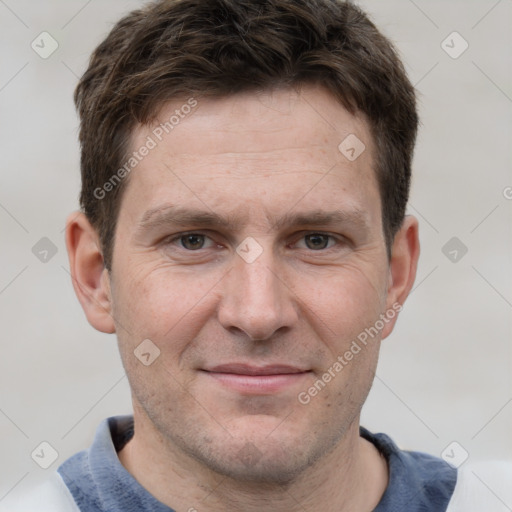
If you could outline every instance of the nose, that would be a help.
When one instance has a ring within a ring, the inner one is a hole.
[[[252,341],[269,339],[278,332],[283,332],[291,328],[298,318],[297,312],[294,306],[293,293],[288,286],[284,277],[280,276],[271,256],[265,256],[265,252],[257,260],[249,263],[236,255],[234,265],[224,280],[224,289],[218,312],[219,321],[223,327],[233,333],[242,332]]]

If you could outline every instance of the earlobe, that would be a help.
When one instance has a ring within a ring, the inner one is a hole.
[[[416,218],[412,216],[406,216],[402,226],[395,236],[393,243],[389,265],[390,279],[387,295],[387,301],[386,306],[388,310],[400,311],[411,290],[415,280],[418,260],[420,251],[418,222]],[[388,336],[392,331],[398,315],[394,315],[394,319],[387,324],[382,333],[382,339]]]
[[[115,327],[112,315],[110,284],[108,273],[104,266],[104,262],[97,233],[83,213],[75,213],[69,216],[66,231],[66,244],[67,248],[73,287],[89,322],[94,328],[102,332],[109,333],[115,332]]]

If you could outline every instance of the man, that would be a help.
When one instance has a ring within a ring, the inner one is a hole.
[[[418,222],[405,214],[417,124],[414,91],[393,48],[359,9],[349,3],[331,0],[174,0],[155,2],[121,20],[95,52],[75,94],[81,120],[82,212],[69,218],[66,235],[73,285],[89,322],[99,331],[116,334],[133,397],[134,417],[111,418],[99,427],[93,446],[62,464],[53,479],[34,495],[31,510],[132,511],[419,511],[468,510],[469,497],[455,468],[427,454],[400,451],[387,435],[370,433],[359,425],[360,413],[374,378],[381,341],[391,332],[414,281],[419,252]]]

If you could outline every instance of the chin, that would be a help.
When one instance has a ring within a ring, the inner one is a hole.
[[[305,435],[273,422],[273,428],[269,430],[270,422],[258,417],[254,419],[250,428],[244,429],[247,425],[243,422],[238,423],[236,432],[230,429],[229,434],[223,433],[206,437],[181,439],[182,449],[195,459],[203,466],[218,474],[244,484],[284,486],[291,484],[332,448],[333,439],[320,439],[310,434]],[[263,425],[267,428],[259,428]]]
[[[211,470],[230,479],[247,484],[259,485],[263,484],[285,486],[291,484],[311,465],[310,457],[301,450],[296,449],[292,451],[281,446],[259,446],[252,442],[248,441],[244,443],[237,443],[229,447],[222,453],[204,453],[201,462]]]

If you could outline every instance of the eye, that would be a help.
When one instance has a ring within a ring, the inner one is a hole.
[[[331,248],[331,247],[337,243],[333,236],[327,234],[321,233],[313,233],[305,235],[298,243],[299,248],[306,248],[315,251],[319,251]]]
[[[170,235],[166,238],[162,239],[159,245],[164,252],[165,257],[178,262],[187,263],[199,263],[209,261],[221,251],[225,248],[222,244],[218,243],[216,235],[208,236],[208,234],[197,232],[183,232]]]
[[[179,241],[182,247],[188,250],[193,251],[202,249],[205,245],[207,237],[205,235],[194,233],[189,233],[191,234],[186,234],[179,237]]]
[[[309,249],[316,250],[321,250],[327,248],[331,237],[327,235],[317,233],[313,233],[315,234],[305,235],[305,241],[306,245]]]

